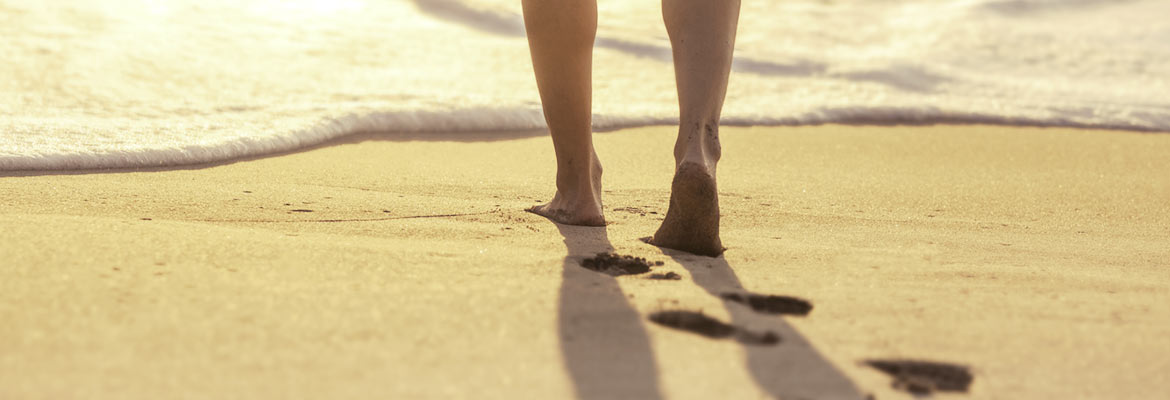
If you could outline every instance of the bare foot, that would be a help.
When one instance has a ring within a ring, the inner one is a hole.
[[[526,211],[545,217],[557,223],[570,225],[591,226],[606,226],[601,200],[601,179],[602,169],[595,155],[588,178],[582,179],[569,176],[558,176],[557,183],[558,189],[552,200],[546,204],[530,207]]]
[[[714,257],[723,253],[723,249],[719,235],[719,214],[718,199],[715,176],[702,164],[685,160],[677,169],[673,180],[669,207],[663,223],[648,243],[661,247],[685,251],[699,255]]]
[[[554,197],[553,201],[549,203],[528,208],[526,211],[545,217],[557,223],[569,225],[590,226],[605,226],[606,222],[600,211],[593,210],[593,207],[579,207],[563,204],[565,202],[558,202],[558,197]]]

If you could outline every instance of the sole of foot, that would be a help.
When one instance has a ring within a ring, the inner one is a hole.
[[[684,162],[677,170],[673,180],[669,207],[663,222],[653,237],[648,239],[646,243],[665,248],[679,250],[703,256],[716,257],[722,254],[724,250],[719,237],[719,217],[718,196],[715,178],[710,174],[705,166],[695,163]]]

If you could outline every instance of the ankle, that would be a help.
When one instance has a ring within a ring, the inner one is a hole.
[[[694,122],[681,125],[678,139],[675,148],[675,156],[676,168],[686,163],[695,163],[707,167],[713,175],[715,166],[721,157],[721,145],[718,132],[719,128],[716,122]]]
[[[566,193],[588,192],[592,191],[593,173],[587,172],[574,171],[569,173],[558,173],[556,181],[557,190]]]
[[[563,165],[558,167],[556,180],[559,189],[573,190],[579,187],[584,188],[592,185],[600,179],[602,171],[601,164],[597,160],[595,155],[582,165]]]

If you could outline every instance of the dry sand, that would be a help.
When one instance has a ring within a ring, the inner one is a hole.
[[[553,159],[548,137],[519,134],[367,135],[293,154],[194,169],[6,176],[0,184],[0,399],[306,398],[676,398],[902,398],[887,376],[860,363],[872,359],[916,359],[969,365],[975,377],[968,393],[943,397],[1149,399],[1170,391],[1170,135],[1120,132],[975,126],[889,127],[725,128],[720,180],[725,258],[712,259],[662,251],[637,240],[653,232],[667,207],[673,128],[654,127],[599,134],[594,138],[603,163],[608,228],[559,227],[522,209],[551,196]],[[694,310],[747,331],[776,333],[780,345],[751,345],[674,330],[648,321],[651,312]],[[578,267],[579,260],[613,247],[617,252],[666,263],[652,271],[681,274],[682,280],[647,279],[647,274],[612,277]],[[806,298],[814,307],[806,317],[761,314],[718,295],[744,291]]]

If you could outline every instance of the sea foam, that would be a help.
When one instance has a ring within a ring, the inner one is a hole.
[[[239,2],[223,0],[29,2],[0,0],[0,100],[0,170],[93,169],[198,164],[299,149],[355,132],[447,132],[545,129],[518,4],[513,0],[312,0]],[[851,2],[796,1],[743,3],[734,65],[722,123],[744,125],[976,123],[1170,131],[1170,21],[1170,1],[882,0]],[[657,2],[601,1],[594,64],[594,122],[596,130],[678,122],[670,48]]]

